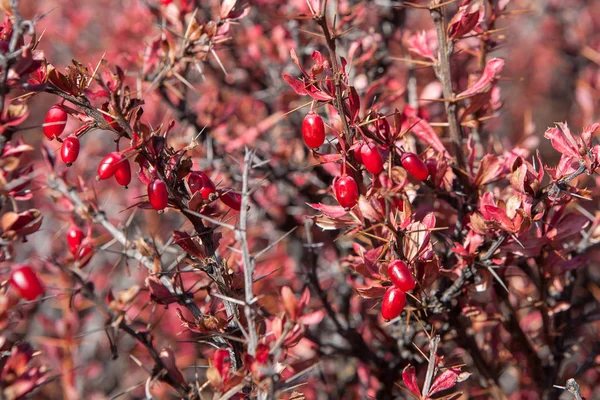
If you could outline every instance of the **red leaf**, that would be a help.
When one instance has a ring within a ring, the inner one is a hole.
[[[307,90],[303,82],[295,78],[294,78],[287,74],[282,74],[283,79],[287,82],[298,95],[304,95],[308,94]]]
[[[308,75],[306,71],[303,68],[298,58],[297,54],[294,49],[291,49],[290,52],[290,57],[291,57],[293,62],[297,65],[302,72],[304,76],[308,77]],[[285,79],[285,75],[284,73],[284,77]]]
[[[433,54],[433,52],[428,43],[426,33],[424,30],[423,32],[413,34],[405,40],[407,46],[409,51],[422,57],[427,58],[435,62],[436,58]]]
[[[383,297],[386,291],[386,288],[381,286],[369,286],[371,287],[357,288],[356,289],[356,290],[360,296],[366,299],[370,299],[381,298]]]
[[[183,385],[185,385],[185,381],[181,373],[176,365],[176,360],[174,352],[170,349],[166,348],[163,348],[160,353],[160,358],[164,367],[165,367],[170,377],[178,382]]]
[[[426,120],[420,119],[418,117],[414,117],[409,119],[409,126],[413,126],[411,130],[417,137],[425,142],[438,152],[445,155],[449,156],[448,152],[444,146],[436,132]]]
[[[172,294],[162,283],[156,276],[151,276],[146,278],[145,283],[149,290],[154,301],[159,304],[170,304],[178,301],[177,297]]]
[[[496,80],[496,75],[503,69],[504,65],[504,60],[497,58],[495,58],[488,61],[484,70],[481,76],[477,82],[469,88],[463,92],[458,95],[459,98],[471,96],[473,95],[487,92],[491,90],[493,84]]]
[[[405,385],[406,385],[407,389],[420,398],[421,396],[420,388],[418,387],[416,375],[416,371],[414,367],[408,364],[404,369],[402,373],[402,377]]]
[[[342,158],[341,154],[336,153],[330,154],[326,154],[314,153],[314,157],[320,162],[323,163],[327,163],[336,162],[342,159]]]
[[[500,159],[496,156],[491,154],[486,154],[482,159],[480,163],[479,168],[474,180],[474,186],[481,186],[486,184],[490,182],[499,177],[504,168],[503,164]]]
[[[343,216],[347,214],[347,211],[341,206],[335,206],[327,205],[319,203],[306,203],[312,208],[321,212],[328,217],[333,218],[338,218]]]
[[[329,101],[334,99],[334,97],[322,91],[318,88],[312,84],[310,84],[306,89],[308,94],[316,100],[325,101]]]
[[[305,314],[298,318],[298,322],[303,325],[315,325],[321,322],[325,316],[326,314],[325,310],[319,310],[311,313]]]
[[[564,155],[575,158],[580,158],[577,143],[570,130],[566,122],[564,123],[558,123],[556,127],[547,129],[543,136],[547,139],[550,139],[552,145],[556,150]]]
[[[456,13],[448,25],[448,34],[450,38],[454,40],[459,39],[473,30],[477,24],[484,11],[479,0],[472,4],[471,0],[466,0],[461,5]]]
[[[350,88],[349,99],[349,104],[351,120],[350,123],[354,124],[358,116],[360,109],[360,99],[357,92],[355,88],[351,86]]]
[[[448,369],[443,373],[435,379],[427,396],[430,397],[435,394],[443,390],[446,390],[454,387],[458,378],[458,372],[453,369]]]
[[[195,242],[194,241],[189,234],[179,231],[173,231],[174,243],[181,247],[185,251],[196,258],[203,259],[206,257],[206,252],[205,254],[204,249]]]

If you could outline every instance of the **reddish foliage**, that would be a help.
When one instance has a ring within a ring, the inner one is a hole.
[[[0,231],[0,398],[111,398],[119,396],[165,398],[321,398],[398,398],[409,395],[421,399],[487,396],[502,398],[555,398],[561,387],[591,399],[600,396],[598,284],[600,125],[600,8],[582,0],[545,2],[542,15],[529,12],[532,2],[476,0],[391,3],[360,1],[174,1],[56,0],[30,2],[0,1]]]

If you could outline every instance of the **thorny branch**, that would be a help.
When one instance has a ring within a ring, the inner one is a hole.
[[[244,265],[245,306],[244,307],[248,330],[249,339],[248,342],[248,352],[251,356],[255,356],[257,343],[257,337],[255,315],[251,305],[254,300],[253,287],[254,265],[254,261],[251,257],[247,239],[247,225],[249,201],[249,175],[254,156],[253,152],[246,150],[244,161],[242,196],[239,224],[239,230],[236,231],[237,238],[240,242]]]
[[[35,31],[33,23],[31,21],[23,19],[19,11],[19,0],[10,0],[10,6],[12,13],[12,33],[8,47],[8,51],[4,54],[0,54],[0,67],[1,71],[0,80],[0,115],[4,115],[4,109],[7,95],[9,91],[7,84],[9,70],[17,61],[22,49],[17,47],[19,42],[23,37],[26,32],[33,37]],[[10,138],[0,134],[0,153],[2,153],[5,145]]]
[[[446,110],[449,126],[450,136],[453,146],[453,152],[456,157],[459,169],[465,170],[466,166],[465,159],[462,147],[463,136],[461,126],[458,119],[457,108],[457,104],[454,100],[454,96],[450,58],[453,51],[452,44],[448,40],[443,10],[443,6],[437,7],[441,0],[433,0],[430,4],[430,13],[435,25],[439,47],[438,62],[435,67],[436,74],[442,86]]]
[[[77,208],[85,209],[95,222],[101,224],[123,247],[123,253],[126,257],[136,260],[148,270],[154,272],[155,266],[153,260],[145,256],[131,245],[124,233],[110,222],[102,211],[96,210],[85,204],[74,188],[69,188],[63,179],[56,176],[50,176],[48,180],[48,187],[59,192],[70,199]],[[170,278],[165,275],[161,275],[160,280],[173,296],[179,300],[192,314],[197,319],[203,319],[203,314],[190,295],[183,293],[179,287],[174,286]]]
[[[128,323],[124,315],[118,315],[114,312],[100,299],[96,295],[93,290],[75,270],[71,270],[60,264],[54,262],[57,266],[66,271],[76,280],[79,285],[79,289],[85,298],[91,301],[108,316],[111,325],[115,325],[145,347],[152,358],[155,364],[152,378],[157,378],[165,382],[174,388],[184,400],[189,398],[188,387],[173,375],[169,368],[165,365],[159,353],[154,347],[152,340],[148,333],[140,332],[135,329]]]

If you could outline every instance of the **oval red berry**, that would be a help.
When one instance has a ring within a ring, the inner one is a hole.
[[[82,242],[83,242],[85,236],[84,232],[75,225],[71,225],[67,232],[67,243],[69,250],[71,254],[76,255]]]
[[[70,136],[63,141],[61,148],[61,157],[64,162],[69,166],[77,160],[79,154],[80,148],[80,142],[78,138],[74,136]]]
[[[306,145],[311,148],[318,148],[324,143],[325,139],[325,127],[322,118],[318,115],[312,112],[308,113],[303,121],[302,128],[302,133],[303,139]]]
[[[345,175],[340,177],[335,180],[333,186],[335,195],[338,201],[341,206],[347,209],[353,208],[357,204],[359,197],[359,193],[358,186],[355,180],[351,176]]]
[[[427,179],[429,175],[429,171],[427,167],[423,162],[416,154],[412,153],[404,153],[401,158],[401,162],[406,171],[414,177],[422,181]]]
[[[148,184],[147,189],[149,201],[152,206],[155,210],[160,211],[164,210],[167,206],[168,202],[168,191],[165,182],[159,179],[154,179]]]
[[[44,286],[38,277],[36,273],[30,266],[23,265],[15,268],[11,273],[9,280],[11,285],[15,288],[22,298],[30,301],[34,300],[44,293]]]
[[[43,127],[43,132],[46,137],[51,140],[61,135],[65,129],[68,115],[62,108],[57,105],[50,107],[47,113],[44,120]]]
[[[114,174],[116,182],[120,185],[126,187],[130,184],[131,180],[131,167],[129,161],[125,159],[117,164],[117,168]]]
[[[124,156],[117,152],[111,152],[104,157],[101,161],[98,167],[97,172],[98,177],[100,180],[107,179],[113,176],[116,172],[119,167],[119,163],[123,162]]]
[[[366,143],[361,147],[360,151],[363,164],[368,171],[373,174],[378,174],[383,171],[384,162],[380,152],[378,146],[373,143]]]
[[[390,262],[388,266],[388,274],[393,284],[398,288],[406,292],[414,289],[416,285],[415,280],[407,265],[403,261],[399,260],[395,260]]]
[[[395,287],[389,287],[384,296],[382,304],[381,313],[382,317],[386,320],[389,320],[395,318],[400,315],[406,303],[406,295],[404,291]]]
[[[204,200],[210,200],[210,195],[217,192],[214,184],[210,178],[204,172],[198,171],[192,171],[188,177],[188,184],[190,191],[192,195],[199,191],[201,195]]]
[[[88,265],[92,258],[94,254],[94,248],[93,243],[89,242],[81,245],[74,259],[79,263],[79,268],[83,268]]]
[[[353,151],[354,151],[354,157],[357,162],[357,163],[361,164],[363,163],[361,151],[361,148],[364,144],[365,143],[361,141],[358,145]]]

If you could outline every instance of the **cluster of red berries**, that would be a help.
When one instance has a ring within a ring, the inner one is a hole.
[[[118,152],[111,152],[102,159],[97,169],[97,175],[99,180],[104,180],[114,176],[119,185],[126,187],[131,183],[131,167],[129,162],[125,156]]]
[[[60,153],[62,159],[69,167],[75,162],[78,157],[80,149],[80,142],[77,136],[70,136],[63,140],[60,139],[60,135],[64,132],[66,126],[68,115],[66,111],[59,105],[54,105],[48,111],[44,120],[43,129],[44,135],[50,140],[56,139],[62,142]]]
[[[385,158],[381,149],[375,142],[361,142],[354,146],[354,158],[360,164],[364,165],[365,169],[373,175],[377,175],[383,171]],[[333,183],[333,190],[339,204],[346,209],[352,209],[357,203],[360,195],[358,186],[354,178],[344,173],[342,176],[336,178]],[[319,148],[325,142],[325,126],[321,117],[311,110],[304,119],[302,126],[302,136],[304,141],[307,146],[313,149]],[[401,163],[403,168],[411,175],[415,178],[422,181],[427,179],[429,175],[429,171],[426,165],[416,154],[408,152],[404,152],[401,157]]]
[[[415,279],[414,278],[405,262],[398,260],[394,260],[388,264],[388,275],[393,284],[394,285],[387,289],[382,302],[381,314],[384,319],[389,320],[395,318],[400,315],[406,303],[406,292],[414,289],[416,285]]]

